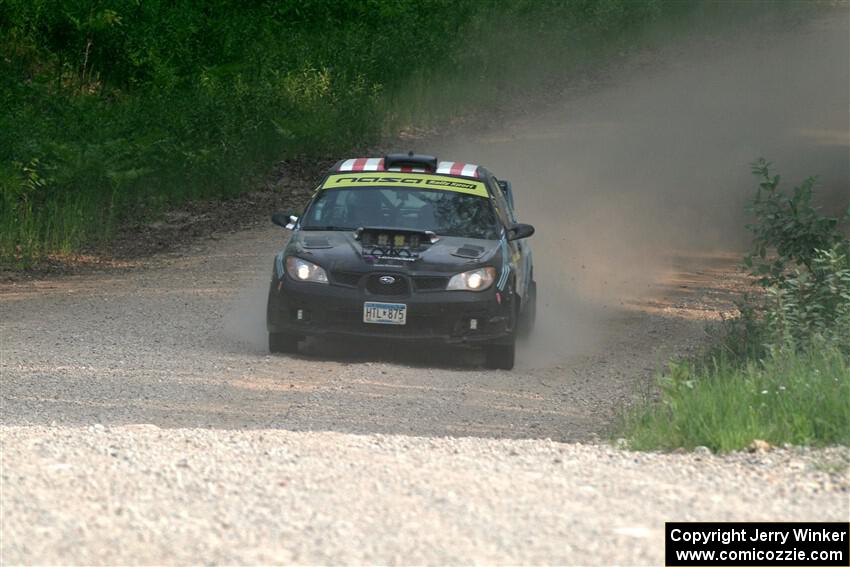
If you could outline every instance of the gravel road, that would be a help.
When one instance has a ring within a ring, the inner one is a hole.
[[[847,480],[815,468],[842,458],[832,452],[780,451],[762,455],[709,456],[636,454],[599,446],[535,440],[358,435],[330,432],[161,429],[149,424],[108,427],[4,427],[3,564],[33,563],[70,564],[269,564],[633,564],[662,565],[664,520],[847,519],[839,500],[847,498]]]
[[[691,353],[705,342],[705,324],[731,309],[731,299],[744,283],[734,270],[734,255],[692,246],[694,236],[722,243],[723,215],[708,223],[693,212],[716,210],[720,197],[707,198],[701,183],[740,190],[736,169],[764,149],[832,163],[831,124],[847,112],[847,99],[820,102],[844,76],[815,77],[807,83],[821,85],[807,100],[823,111],[771,102],[760,121],[793,121],[786,134],[758,131],[777,144],[766,149],[717,126],[724,112],[712,112],[696,160],[680,153],[706,88],[694,82],[693,67],[678,63],[624,79],[624,89],[608,86],[593,95],[566,95],[569,104],[544,116],[479,136],[435,142],[437,153],[483,163],[513,179],[523,219],[539,226],[534,245],[543,306],[540,332],[521,350],[515,371],[485,371],[475,351],[310,342],[299,356],[268,356],[262,320],[268,273],[284,235],[273,226],[220,235],[144,261],[140,267],[93,274],[0,284],[0,564],[364,564],[662,564],[664,520],[848,520],[847,449],[786,449],[754,454],[640,454],[606,445],[618,409],[650,387],[652,372],[670,355]],[[825,71],[823,51],[846,53],[847,26],[818,22],[789,47],[783,42],[698,59],[708,77],[721,81],[725,64],[735,65],[734,80],[748,80],[737,66],[754,69],[745,89],[770,90],[788,74]],[[735,174],[692,181],[700,196],[688,206],[679,192],[653,192],[649,187],[683,187],[704,160],[735,164]],[[738,91],[710,102],[729,111],[736,125],[762,107],[737,108]],[[693,84],[693,106],[663,94]],[[768,53],[783,60],[781,72],[763,64]],[[690,245],[674,254],[671,243]]]
[[[845,474],[848,452],[787,450],[758,455],[669,455],[629,453],[601,444],[615,412],[650,375],[662,352],[684,352],[701,341],[705,315],[728,306],[723,298],[740,283],[725,259],[696,258],[701,270],[679,272],[646,297],[604,314],[605,328],[580,354],[555,355],[539,366],[532,349],[525,349],[522,365],[512,372],[483,371],[476,353],[389,350],[361,345],[307,344],[306,355],[270,357],[262,347],[260,285],[279,232],[248,231],[153,261],[146,269],[3,286],[1,473],[2,564],[121,564],[392,563],[661,564],[663,520],[846,519],[850,485]]]

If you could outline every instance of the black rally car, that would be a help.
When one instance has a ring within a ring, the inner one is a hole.
[[[516,336],[529,333],[534,324],[536,297],[531,251],[526,238],[534,234],[534,227],[516,222],[510,182],[498,180],[483,167],[409,153],[339,161],[328,171],[301,217],[276,212],[272,221],[293,231],[286,248],[276,255],[267,305],[268,348],[273,352],[296,352],[299,340],[307,336],[359,336],[387,340],[469,344],[484,347],[487,367],[507,369],[513,368]]]

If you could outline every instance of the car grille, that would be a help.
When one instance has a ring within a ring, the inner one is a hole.
[[[414,286],[417,291],[428,291],[445,290],[448,282],[448,278],[442,277],[436,277],[422,276],[414,278]]]
[[[439,276],[417,276],[409,279],[404,276],[392,275],[397,281],[389,285],[380,283],[380,277],[388,274],[379,274],[368,275],[366,282],[366,289],[371,293],[377,295],[404,295],[409,293],[411,285],[415,291],[421,292],[445,290],[448,282],[448,278]],[[330,278],[334,284],[350,287],[357,287],[365,274],[357,272],[333,271]]]
[[[342,285],[354,287],[357,286],[362,276],[362,273],[352,272],[334,271],[332,274],[332,279],[334,283]]]
[[[407,278],[394,274],[390,276],[394,279],[393,283],[389,284],[381,283],[380,278],[391,274],[373,274],[368,277],[366,284],[366,290],[372,294],[386,296],[401,296],[409,294],[409,284]]]

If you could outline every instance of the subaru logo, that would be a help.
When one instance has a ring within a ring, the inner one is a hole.
[[[392,285],[396,280],[395,278],[391,276],[385,275],[386,276],[381,276],[379,279],[380,283],[386,285]]]

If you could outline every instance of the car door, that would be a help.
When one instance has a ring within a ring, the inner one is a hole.
[[[530,249],[527,239],[506,241],[511,269],[515,270],[516,291],[524,300],[530,279]],[[489,180],[491,187],[491,191],[498,215],[504,226],[509,227],[517,222],[514,210],[505,198],[496,178],[491,176]]]

